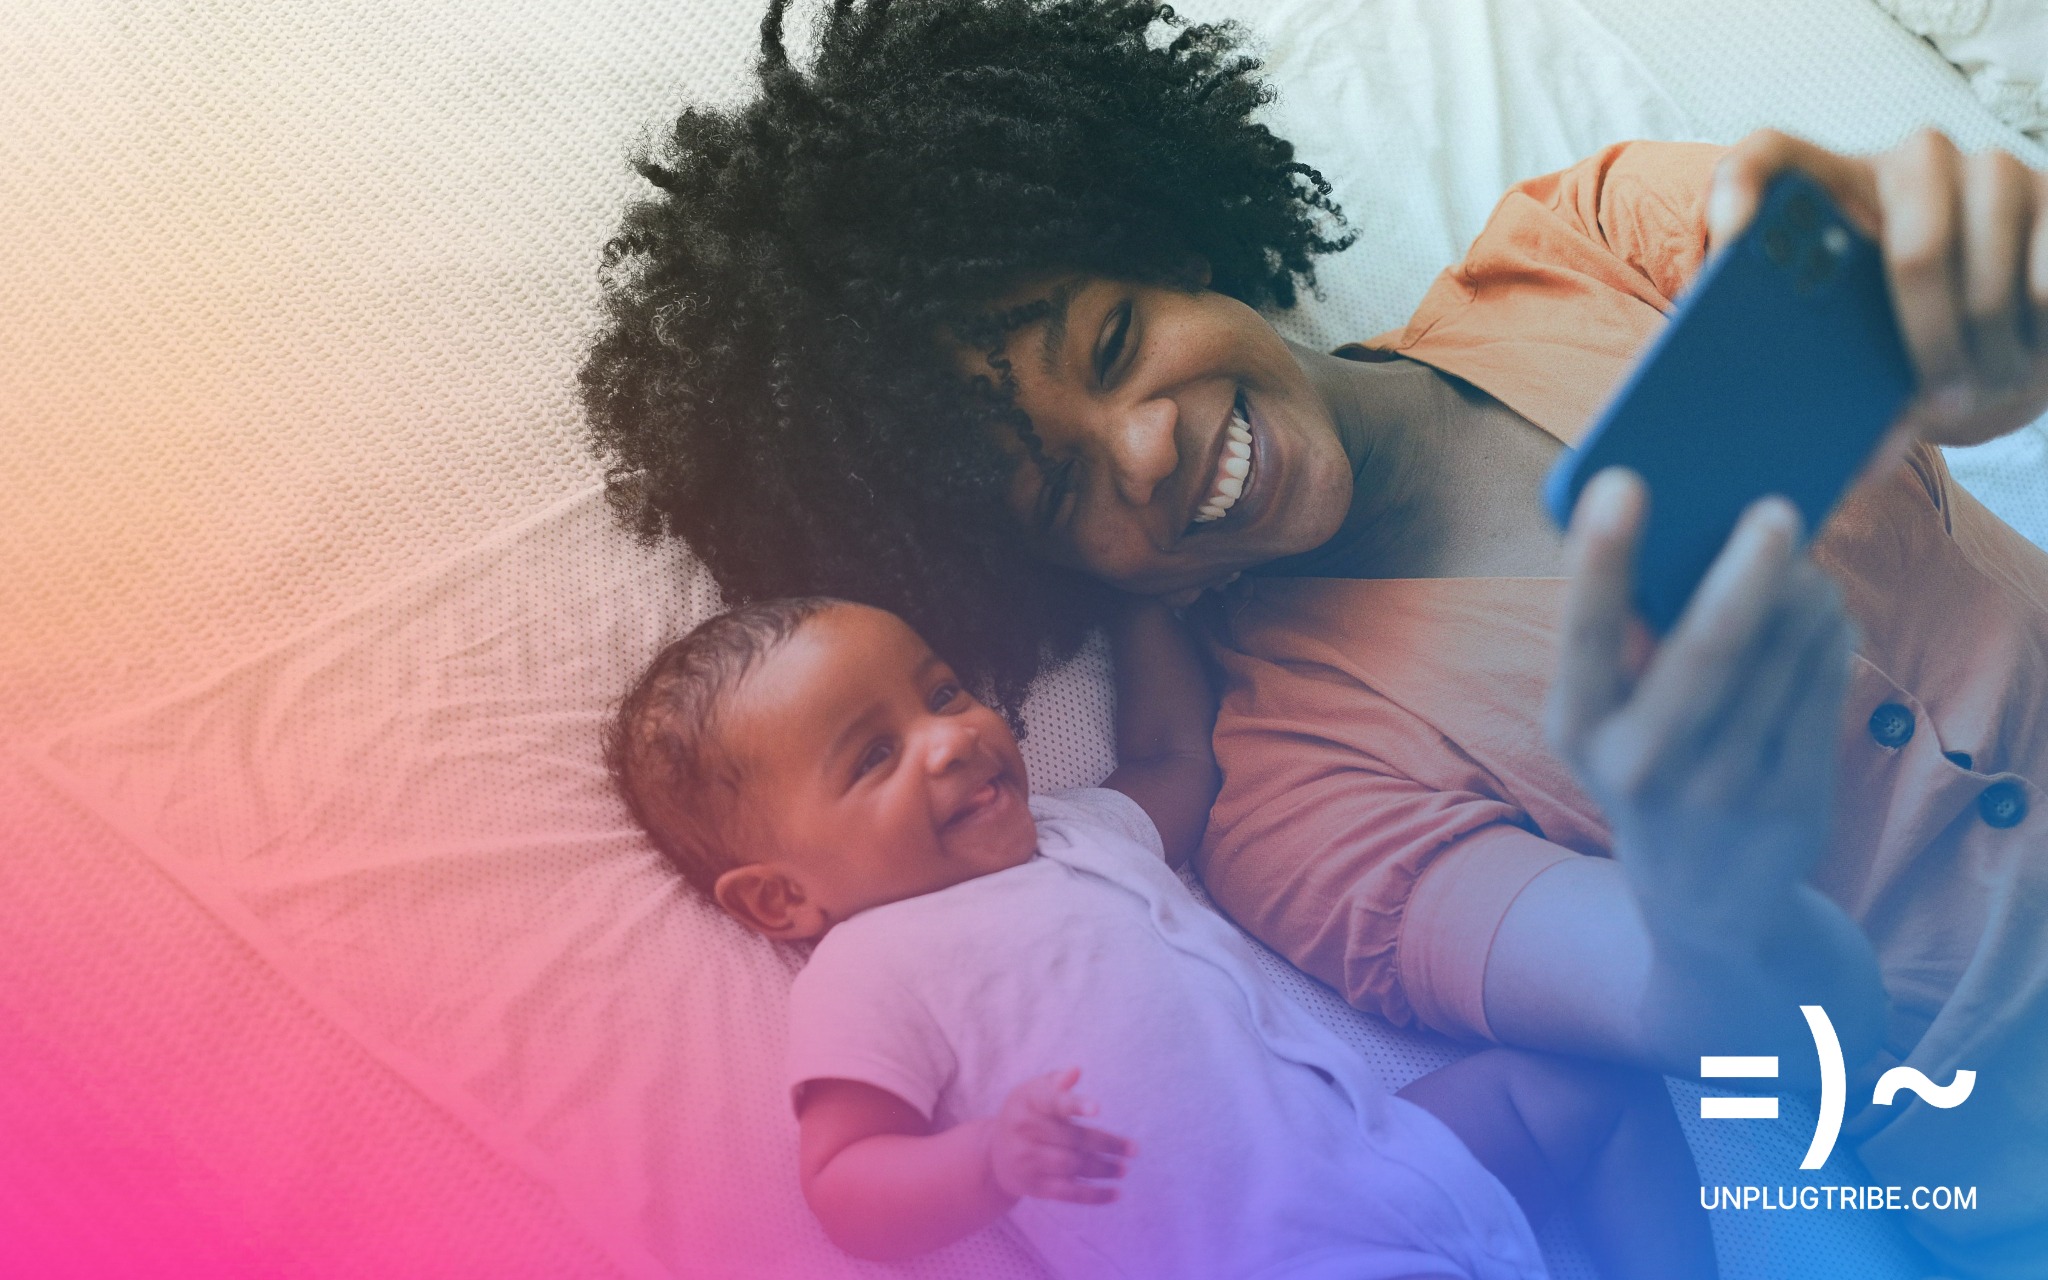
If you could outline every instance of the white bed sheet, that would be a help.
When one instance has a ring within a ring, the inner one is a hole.
[[[0,543],[0,706],[11,729],[61,730],[28,752],[42,778],[113,829],[126,852],[89,883],[59,859],[9,861],[20,891],[58,911],[162,893],[161,875],[199,909],[186,928],[234,941],[203,974],[289,993],[305,1007],[234,1031],[200,972],[139,1002],[73,970],[78,940],[17,926],[46,988],[16,1009],[110,1008],[233,1077],[243,1042],[290,1027],[291,1049],[247,1047],[249,1062],[308,1055],[353,1080],[361,1100],[320,1111],[319,1125],[390,1113],[394,1088],[457,1136],[412,1153],[412,1187],[443,1189],[448,1239],[472,1243],[537,1195],[555,1217],[519,1210],[526,1234],[554,1232],[572,1269],[712,1275],[711,1258],[743,1254],[746,1275],[867,1274],[826,1246],[795,1195],[789,1122],[774,1084],[786,962],[682,893],[624,822],[594,766],[595,721],[639,661],[714,603],[674,550],[641,548],[610,528],[580,450],[568,379],[591,307],[593,251],[628,184],[620,156],[637,129],[673,107],[678,80],[727,93],[752,41],[752,3],[567,5],[413,6],[357,0],[312,11],[34,6],[0,38],[19,90],[0,105],[0,239],[26,254],[0,281],[0,344],[27,354],[8,374],[0,419],[19,461],[0,475],[11,535]],[[1327,267],[1324,298],[1283,323],[1300,338],[1331,344],[1397,324],[1436,268],[1455,257],[1503,186],[1625,136],[1727,138],[1771,118],[1838,145],[1876,145],[1931,120],[1972,144],[2013,144],[1942,65],[1861,0],[1705,6],[1589,0],[1243,4],[1199,0],[1190,13],[1246,12],[1273,50],[1278,124],[1332,178],[1366,241]],[[1716,1224],[1731,1276],[1823,1275],[1831,1257],[1873,1276],[1909,1273],[1880,1219],[1723,1217]],[[1109,767],[1106,684],[1098,653],[1042,692],[1027,749],[1042,786],[1093,782]],[[2048,461],[2035,434],[1958,461],[1959,474],[2018,521],[2041,520]],[[1694,1130],[1710,1180],[1774,1181],[1795,1162],[1797,1121],[1739,1142]],[[1451,1052],[1426,1038],[1389,1034],[1275,963],[1397,1083]],[[1028,1275],[1020,1252],[994,1234],[907,1270],[934,1275]],[[356,1232],[396,1232],[350,1181],[376,1175],[362,1152],[338,1162],[325,1195]],[[199,1164],[207,1138],[159,1119],[132,1142]],[[201,1191],[223,1213],[261,1213],[262,1193]],[[289,1231],[251,1231],[255,1251],[284,1249]]]

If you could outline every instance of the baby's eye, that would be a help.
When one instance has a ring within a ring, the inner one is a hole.
[[[929,704],[931,710],[936,713],[945,710],[966,697],[964,690],[956,683],[948,682],[942,684],[933,690]]]
[[[854,768],[854,779],[859,779],[888,761],[891,751],[890,744],[885,741],[876,741],[868,746],[859,758]]]

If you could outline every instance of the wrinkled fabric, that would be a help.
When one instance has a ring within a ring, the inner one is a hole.
[[[1079,1093],[1101,1108],[1089,1122],[1133,1141],[1137,1149],[1111,1205],[1024,1198],[1006,1216],[1060,1277],[1178,1280],[1376,1280],[1438,1273],[1531,1280],[1546,1274],[1534,1237],[1515,1200],[1438,1119],[1386,1090],[1363,1059],[1267,979],[1243,936],[1197,902],[1169,868],[1144,812],[1119,792],[1096,789],[1033,797],[1039,856],[1015,867],[861,912],[828,931],[791,988],[790,1079],[795,1095],[813,1079],[859,1080],[897,1096],[943,1129],[998,1114],[1014,1088],[1047,1073],[1080,1067]]]

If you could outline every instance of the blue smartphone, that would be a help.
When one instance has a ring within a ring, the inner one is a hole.
[[[1787,172],[1771,183],[1755,219],[1733,244],[1710,260],[1580,445],[1560,458],[1545,483],[1545,504],[1560,525],[1566,524],[1587,480],[1607,466],[1628,466],[1646,479],[1650,504],[1636,565],[1636,604],[1644,620],[1661,634],[1673,625],[1746,507],[1765,494],[1783,495],[1799,509],[1810,532],[1819,528],[1915,392],[1915,376],[1897,326],[1878,246],[1845,219],[1823,188],[1801,174]]]

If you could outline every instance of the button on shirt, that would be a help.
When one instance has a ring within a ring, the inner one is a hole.
[[[1247,579],[1236,588],[1215,646],[1228,680],[1215,737],[1225,779],[1198,864],[1215,899],[1251,930],[1365,1009],[1458,1034],[1489,1036],[1482,999],[1486,954],[1499,923],[1526,883],[1562,858],[1609,853],[1606,821],[1542,740],[1541,707],[1553,674],[1565,582],[1557,579]],[[2023,859],[2048,859],[2048,558],[1953,483],[1938,450],[1921,445],[1901,467],[1852,493],[1813,546],[1862,633],[1845,711],[1833,839],[1814,882],[1862,923],[1877,950],[1895,1006],[1887,1047],[1902,1058],[1920,1039],[1983,943],[2027,895],[2009,892]],[[1568,444],[1575,443],[1705,256],[1704,198],[1718,147],[1631,142],[1509,192],[1460,264],[1441,275],[1406,328],[1367,344],[1465,379]]]
[[[1911,739],[1915,726],[1915,719],[1910,709],[1895,703],[1885,703],[1877,708],[1871,715],[1869,722],[1871,736],[1882,746],[1889,748],[1901,747]]]

